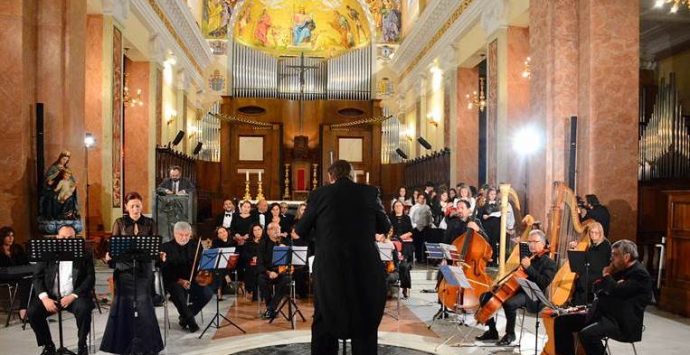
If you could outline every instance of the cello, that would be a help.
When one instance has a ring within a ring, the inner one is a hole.
[[[480,233],[471,228],[467,228],[467,231],[453,241],[452,245],[456,247],[459,255],[459,263],[462,269],[469,282],[473,284],[473,289],[462,289],[458,286],[450,286],[444,278],[439,282],[437,294],[442,304],[448,308],[453,309],[458,305],[459,298],[462,297],[461,305],[463,309],[479,307],[479,296],[483,293],[489,291],[492,280],[486,273],[486,264],[491,259],[493,252],[491,246]]]
[[[527,279],[528,276],[524,268],[520,265],[514,270],[499,281],[492,291],[492,297],[482,306],[478,310],[475,314],[475,318],[479,324],[484,324],[502,307],[503,303],[516,294],[521,288],[517,280],[520,279]],[[531,256],[530,261],[536,257],[540,257],[549,253],[549,248],[545,248],[540,253],[536,253]]]

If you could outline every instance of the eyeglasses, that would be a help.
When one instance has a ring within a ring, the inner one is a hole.
[[[539,243],[543,241],[540,240],[528,240],[528,243]]]

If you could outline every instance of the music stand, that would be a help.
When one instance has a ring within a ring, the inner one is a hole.
[[[198,270],[207,270],[212,272],[219,278],[222,270],[226,270],[230,255],[235,252],[235,247],[229,247],[227,248],[216,248],[203,250],[199,263]],[[215,292],[216,296],[216,312],[210,321],[198,338],[201,339],[207,330],[212,327],[218,329],[231,325],[235,327],[245,334],[247,332],[235,323],[219,312],[219,297],[218,292]],[[221,318],[228,323],[221,325]]]
[[[518,278],[517,281],[522,288],[522,289],[530,300],[540,303],[551,309],[557,310],[557,307],[552,304],[545,296],[541,290],[534,282],[524,279]],[[538,340],[539,316],[537,316],[535,326],[535,355],[537,354]]]
[[[61,297],[59,263],[62,261],[75,261],[84,258],[84,238],[52,239],[29,240],[29,245],[30,253],[29,260],[37,262],[45,262],[47,265],[52,263],[56,266],[57,282],[57,296],[59,335],[59,347],[56,351],[56,354],[76,355],[75,353],[64,347],[63,335]]]
[[[301,266],[305,266],[307,263],[307,246],[274,246],[272,261],[273,266],[286,266],[289,279],[288,284],[290,288],[286,295],[281,301],[276,311],[276,313],[282,314],[284,318],[290,322],[292,329],[295,329],[295,315],[299,314],[304,323],[306,320],[295,301],[292,292],[292,286],[293,280],[291,271],[294,265]],[[281,310],[286,304],[288,308],[288,314],[286,314]],[[269,320],[269,324],[272,323],[275,318]]]
[[[590,264],[587,251],[567,250],[568,260],[572,271],[579,275],[580,277],[584,276],[585,290],[585,305],[589,304],[589,270]]]
[[[134,289],[134,296],[132,300],[133,323],[132,328],[133,335],[132,340],[132,347],[136,352],[138,344],[142,341],[138,336],[136,330],[136,321],[139,316],[136,295],[138,294],[137,285],[136,274],[137,261],[144,262],[153,260],[158,258],[160,253],[161,236],[128,235],[126,236],[111,236],[109,246],[109,252],[112,259],[117,262],[132,262],[132,273]]]
[[[389,262],[394,262],[393,255],[395,248],[394,244],[382,243],[376,243],[379,252],[379,256],[384,265]],[[397,302],[396,315],[394,315],[390,312],[384,310],[386,314],[390,315],[393,319],[399,320],[400,310],[400,302],[399,298],[400,294],[400,287],[398,284],[398,293]],[[388,282],[386,287],[388,290]]]

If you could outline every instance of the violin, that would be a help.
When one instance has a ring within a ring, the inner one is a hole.
[[[202,270],[197,273],[194,278],[194,273],[198,259],[200,250],[203,242],[200,240],[198,241],[192,268],[190,275],[189,282],[193,279],[198,285],[203,287],[211,285],[213,282],[213,273],[208,270]]]
[[[527,279],[528,276],[524,268],[520,265],[513,271],[500,280],[491,292],[492,296],[484,305],[479,308],[475,314],[475,318],[479,323],[484,324],[502,307],[502,304],[513,296],[521,289],[517,279]],[[548,248],[544,248],[541,252],[533,254],[529,259],[532,260],[535,258],[545,256],[550,252]]]

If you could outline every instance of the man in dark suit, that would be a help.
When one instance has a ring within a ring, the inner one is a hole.
[[[592,194],[585,195],[585,201],[584,208],[582,211],[582,220],[593,219],[598,222],[603,226],[604,234],[607,238],[609,236],[610,214],[607,208],[601,204],[596,195]]]
[[[95,282],[95,274],[92,256],[87,254],[84,258],[76,261],[60,261],[59,266],[52,263],[38,262],[33,278],[33,287],[38,297],[33,299],[28,311],[28,318],[37,340],[38,345],[45,347],[41,355],[54,355],[56,351],[51,335],[47,320],[49,315],[57,312],[61,308],[74,314],[78,329],[78,355],[88,355],[87,342],[86,344],[91,322],[91,311],[95,306],[92,299],[92,294]],[[63,226],[58,230],[57,239],[74,238],[76,233],[72,226]],[[59,269],[60,285],[57,284],[57,275]],[[61,298],[58,304],[58,287]]]
[[[178,166],[172,166],[169,170],[169,178],[164,179],[159,185],[156,190],[157,193],[161,195],[185,195],[189,194],[194,193],[196,189],[195,186],[188,178],[182,177],[182,168]]]
[[[170,293],[170,297],[179,314],[179,323],[182,328],[187,328],[192,333],[198,331],[199,327],[195,321],[195,315],[209,302],[213,295],[212,286],[199,286],[195,280],[188,280],[192,271],[198,241],[190,242],[192,231],[191,225],[183,220],[174,224],[174,239],[161,245],[161,250],[164,254],[163,258],[162,270],[165,288]],[[187,304],[187,292],[190,296],[191,306]]]
[[[223,205],[224,212],[217,215],[215,219],[214,227],[223,227],[229,230],[231,225],[232,221],[236,214],[236,210],[234,202],[229,198],[224,200]]]
[[[652,282],[648,271],[637,261],[638,255],[636,244],[629,240],[619,240],[612,245],[611,264],[602,270],[603,277],[594,283],[594,291],[597,296],[589,316],[588,325],[579,332],[579,339],[587,354],[592,355],[606,354],[602,339],[608,337],[619,341],[636,342],[641,340],[644,313],[645,307],[652,301]]]
[[[328,169],[330,184],[314,190],[309,197],[306,211],[295,227],[296,237],[309,235],[315,237],[316,249],[313,269],[315,297],[315,307],[312,334],[311,350],[313,354],[338,354],[338,339],[352,339],[352,354],[377,354],[377,332],[383,313],[386,297],[386,276],[375,242],[375,234],[386,234],[391,226],[380,200],[378,188],[353,182],[352,167],[347,161],[337,160]],[[315,227],[314,233],[308,232]]]

